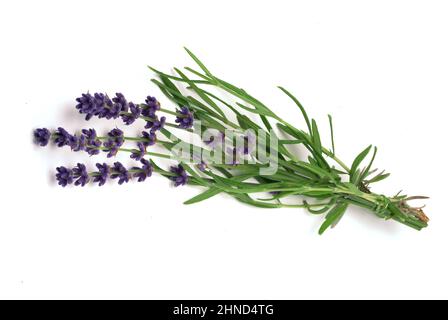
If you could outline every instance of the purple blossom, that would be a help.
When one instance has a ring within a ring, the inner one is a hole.
[[[151,132],[142,131],[142,138],[146,140],[144,141],[143,142],[144,146],[146,147],[151,146],[155,144],[157,140],[157,136],[156,136],[155,132],[149,131]]]
[[[108,148],[104,151],[108,153],[107,157],[112,157],[116,155],[118,151],[119,147],[123,146],[124,140],[124,136],[123,131],[117,128],[115,128],[108,133],[108,140],[104,143],[104,147]]]
[[[72,171],[73,173],[73,178],[78,179],[74,182],[75,186],[79,186],[77,185],[85,186],[89,181],[89,175],[84,164],[78,163],[76,167],[74,167]]]
[[[84,135],[78,136],[75,135],[74,137],[75,141],[72,147],[72,150],[76,152],[85,150],[86,149],[86,145],[87,143],[86,139]]]
[[[85,136],[86,144],[85,151],[90,155],[94,155],[99,154],[100,150],[98,149],[101,145],[101,142],[97,137],[96,131],[93,129],[83,129],[82,132],[83,136]]]
[[[131,177],[130,174],[126,168],[119,162],[115,162],[113,167],[110,169],[112,169],[110,177],[113,179],[119,178],[118,183],[119,185],[123,184],[125,182],[127,183]]]
[[[141,161],[144,156],[146,152],[146,148],[144,144],[142,142],[138,142],[137,144],[138,150],[133,150],[130,156],[133,159],[137,161]]]
[[[103,117],[109,120],[113,118],[114,119],[115,119],[119,117],[123,107],[121,104],[117,103],[113,103],[113,104],[107,107],[105,107],[99,115],[100,118],[104,118]]]
[[[153,167],[151,163],[147,160],[145,159],[141,159],[140,162],[142,163],[142,167],[141,168],[135,167],[131,169],[135,170],[139,170],[133,175],[135,178],[138,178],[138,182],[142,182],[145,181],[146,178],[151,176],[153,171]]]
[[[145,126],[146,129],[151,129],[151,132],[154,133],[157,131],[161,130],[164,126],[166,121],[166,117],[162,116],[159,121],[158,117],[155,118],[155,120],[149,121],[148,120]]]
[[[51,135],[50,131],[46,128],[37,128],[39,129],[35,129],[33,134],[34,136],[35,143],[43,147],[47,145],[51,137]]]
[[[76,138],[72,135],[67,132],[64,128],[60,127],[54,133],[55,138],[54,142],[56,143],[58,147],[62,147],[66,145],[67,145],[73,148],[76,146]]]
[[[157,100],[156,98],[149,96],[148,95],[145,101],[146,104],[145,105],[142,109],[142,114],[143,116],[151,118],[155,118],[156,116],[156,111],[160,110],[160,104]]]
[[[129,109],[130,113],[124,114],[121,116],[123,121],[126,125],[130,125],[131,124],[140,116],[141,112],[141,111],[140,107],[131,102],[129,104]]]
[[[105,163],[102,164],[98,163],[96,165],[97,169],[98,167],[98,172],[96,172],[96,174],[93,179],[93,182],[98,182],[99,184],[97,185],[101,186],[104,185],[107,180],[110,170],[108,165]]]
[[[174,186],[176,187],[181,185],[185,185],[188,181],[188,176],[185,170],[181,164],[177,165],[179,166],[171,166],[170,171],[171,172],[177,175],[169,178],[172,179],[170,180],[174,181]]]
[[[116,93],[115,97],[111,100],[116,104],[120,105],[122,110],[125,111],[129,110],[128,109],[128,104],[126,99],[122,93]]]
[[[181,105],[180,109],[177,109],[176,112],[180,114],[176,118],[175,122],[179,124],[179,128],[186,129],[190,129],[193,125],[194,120],[193,113],[186,107]]]
[[[57,173],[56,174],[56,178],[58,182],[58,184],[64,187],[73,182],[73,171],[65,167],[61,166],[56,168]]]
[[[78,109],[80,114],[86,114],[85,119],[86,120],[90,120],[91,117],[97,113],[97,105],[96,105],[94,97],[89,93],[85,93],[80,97],[75,100],[79,103],[76,105],[76,109]]]

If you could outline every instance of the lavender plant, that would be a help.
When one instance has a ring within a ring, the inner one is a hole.
[[[120,185],[128,182],[132,179],[143,182],[155,172],[171,180],[176,187],[188,184],[201,187],[206,190],[183,203],[191,204],[206,200],[221,193],[226,193],[242,203],[263,208],[304,208],[313,214],[326,214],[319,234],[338,223],[350,205],[366,208],[380,218],[387,220],[391,219],[418,230],[426,227],[429,220],[420,207],[412,207],[408,201],[427,197],[396,194],[390,197],[371,191],[371,185],[387,178],[389,174],[372,168],[378,149],[370,145],[359,153],[349,165],[337,157],[335,151],[332,117],[328,116],[331,135],[331,148],[323,147],[317,122],[310,118],[296,97],[284,88],[279,87],[297,106],[306,124],[306,129],[299,129],[277,115],[267,106],[244,90],[212,74],[194,54],[185,49],[200,69],[187,68],[183,71],[175,67],[172,75],[149,67],[158,76],[152,81],[166,97],[176,105],[175,110],[162,108],[158,100],[149,95],[143,103],[129,102],[121,92],[111,98],[105,93],[86,93],[77,99],[76,109],[89,120],[93,117],[112,119],[121,118],[125,125],[144,125],[144,129],[139,136],[125,136],[122,130],[115,128],[103,136],[98,135],[95,129],[85,129],[73,134],[60,127],[53,131],[43,128],[34,130],[35,143],[43,147],[51,142],[60,147],[67,147],[76,152],[85,152],[92,156],[104,152],[110,159],[119,153],[127,153],[139,164],[128,169],[121,162],[108,163],[96,163],[97,170],[89,172],[85,164],[78,163],[74,168],[56,167],[56,179],[63,188],[69,185],[84,186],[90,183],[103,186],[108,179],[117,180]],[[290,145],[301,145],[308,151],[308,157],[302,161],[287,147]],[[202,143],[198,144],[174,134],[174,130],[182,130],[190,136],[200,136]],[[178,164],[164,169],[156,159],[175,159]],[[224,100],[212,89],[224,91],[234,99]],[[164,148],[165,152],[154,152],[151,148],[156,144]],[[190,94],[181,93],[180,87],[185,87]],[[134,148],[125,148],[128,143],[134,144]],[[260,193],[270,195],[262,197]]]

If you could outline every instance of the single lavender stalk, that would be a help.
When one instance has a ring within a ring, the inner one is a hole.
[[[70,184],[83,187],[89,183],[97,183],[100,187],[109,179],[116,179],[120,185],[134,179],[142,183],[155,172],[173,181],[176,187],[188,184],[204,187],[205,191],[184,203],[190,204],[205,200],[223,192],[246,204],[264,208],[305,208],[313,214],[327,213],[319,231],[320,235],[329,227],[338,224],[350,204],[368,209],[382,219],[392,219],[418,230],[427,226],[428,219],[421,208],[409,206],[408,201],[427,198],[420,196],[410,197],[403,195],[388,196],[371,192],[371,185],[387,178],[390,174],[371,169],[378,148],[366,147],[349,166],[336,156],[335,149],[332,117],[328,116],[331,133],[331,149],[323,146],[316,121],[310,118],[298,100],[286,89],[279,87],[298,107],[306,123],[306,130],[299,129],[278,116],[268,107],[242,89],[213,75],[197,57],[187,49],[188,53],[199,67],[200,71],[188,67],[184,69],[197,78],[192,79],[175,67],[176,75],[170,75],[152,68],[159,78],[152,80],[167,97],[178,106],[175,111],[162,108],[156,97],[148,96],[144,103],[139,104],[127,101],[123,94],[118,93],[112,98],[103,93],[86,93],[77,99],[76,109],[88,120],[94,117],[109,119],[122,118],[124,125],[136,125],[140,119],[145,123],[145,129],[139,137],[124,136],[123,131],[116,127],[104,136],[98,136],[94,129],[83,129],[80,134],[71,134],[61,127],[54,131],[43,128],[34,130],[34,137],[37,144],[44,147],[51,142],[60,147],[68,146],[73,151],[84,151],[93,156],[105,151],[108,157],[114,157],[119,152],[128,152],[133,160],[140,161],[141,167],[126,168],[118,161],[112,165],[96,163],[98,171],[88,172],[86,165],[78,163],[75,168],[58,167],[56,175],[59,184],[64,187]],[[195,121],[201,122],[199,128],[216,132],[212,136],[203,139],[204,146],[194,145],[190,155],[194,160],[195,166],[180,159],[179,164],[164,170],[152,160],[146,160],[145,156],[162,159],[177,158],[175,148],[178,142],[187,143],[167,128],[177,128],[195,135],[202,135],[195,126]],[[263,173],[268,166],[251,147],[256,143],[266,149],[267,156],[278,155],[276,162],[279,168],[273,173]],[[303,162],[288,149],[287,145],[303,145],[311,155]],[[229,163],[216,162],[212,157],[204,156],[204,151],[209,150],[224,151],[224,155],[231,158]],[[207,89],[211,87],[223,90],[235,98],[236,102],[225,101]],[[314,198],[314,202],[304,200],[296,205],[283,203],[284,198],[298,196]],[[228,142],[233,142],[232,134],[242,138],[242,146],[226,147]],[[185,95],[178,89],[177,85],[185,85],[195,96]],[[160,153],[149,150],[157,143],[167,151]],[[255,198],[254,193],[269,193],[269,198]],[[372,157],[366,166],[361,165],[373,149]],[[248,113],[259,117],[261,124],[248,117]],[[125,148],[124,143],[136,143],[136,148]],[[280,140],[274,128],[288,137]],[[171,116],[175,116],[174,123],[166,121]],[[278,145],[271,144],[276,138]],[[254,134],[245,133],[253,129]],[[166,115],[159,117],[160,112]]]

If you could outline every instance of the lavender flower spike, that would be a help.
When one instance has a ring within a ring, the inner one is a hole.
[[[84,164],[78,163],[76,167],[72,169],[73,174],[73,178],[78,179],[74,182],[75,186],[80,186],[78,185],[85,186],[89,181],[89,175]]]
[[[118,148],[123,145],[124,141],[124,136],[123,131],[117,128],[115,128],[108,133],[108,140],[104,143],[104,147],[108,148],[104,151],[108,153],[107,157],[112,157],[116,155],[118,151]]]
[[[93,182],[98,182],[99,184],[97,185],[101,186],[104,185],[107,180],[108,177],[110,172],[109,166],[105,163],[102,164],[98,163],[96,165],[97,169],[98,167],[98,171],[96,174],[93,179]]]
[[[35,143],[43,147],[47,145],[51,137],[51,135],[50,131],[46,128],[37,128],[39,129],[35,129],[33,133],[34,137]]]
[[[62,147],[66,145],[70,146],[72,149],[76,147],[77,141],[76,137],[68,133],[64,128],[60,127],[54,132],[55,139],[54,141],[58,147]]]
[[[176,117],[176,118],[175,122],[179,124],[179,128],[186,129],[192,128],[194,120],[193,115],[193,114],[187,107],[183,106],[181,106],[177,111],[180,115]]]
[[[119,185],[123,184],[125,182],[127,183],[131,177],[130,174],[126,168],[119,162],[115,162],[113,167],[111,168],[112,170],[110,177],[113,179],[119,178],[118,183]]]
[[[151,132],[151,130],[149,133],[145,131],[142,131],[142,138],[146,140],[144,141],[143,142],[144,146],[147,147],[155,144],[157,140],[157,136],[156,136],[155,132]]]
[[[141,113],[141,109],[136,105],[134,103],[130,102],[129,104],[129,108],[130,114],[123,114],[121,117],[123,121],[126,125],[130,125],[139,117]]]
[[[174,181],[174,186],[176,187],[187,184],[188,180],[188,176],[185,170],[182,165],[179,164],[176,168],[176,166],[171,166],[170,171],[171,172],[176,174],[177,175],[169,178],[173,181]]]
[[[148,96],[145,101],[146,104],[143,106],[142,111],[142,115],[146,117],[154,118],[156,117],[156,113],[159,109],[160,111],[160,104],[155,97]]]
[[[138,150],[133,150],[130,156],[131,158],[137,160],[135,161],[139,161],[142,160],[146,152],[146,148],[144,144],[142,142],[138,142],[137,144]]]
[[[97,139],[97,135],[95,129],[83,129],[82,132],[83,136],[85,137],[86,143],[85,151],[90,155],[96,155],[100,153],[100,150],[98,149],[101,145],[101,140]]]
[[[138,171],[139,172],[134,173],[134,177],[138,178],[137,182],[142,182],[146,180],[147,177],[151,177],[153,171],[153,167],[149,161],[145,159],[141,159],[140,161],[142,164],[143,165],[142,168],[135,167],[131,169]]]
[[[56,168],[57,173],[56,174],[56,178],[58,182],[58,184],[62,186],[63,187],[65,187],[73,182],[73,171],[65,167],[61,166]]]

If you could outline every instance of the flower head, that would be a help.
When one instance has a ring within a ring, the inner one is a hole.
[[[144,146],[146,147],[151,146],[155,144],[157,140],[157,136],[156,136],[155,132],[149,131],[151,132],[142,131],[142,138],[146,140],[143,141]]]
[[[171,166],[170,171],[171,172],[177,175],[169,178],[171,179],[174,183],[175,187],[182,185],[185,185],[188,181],[188,176],[185,170],[182,165],[179,164],[178,166]]]
[[[73,178],[77,179],[74,183],[77,187],[78,185],[85,186],[89,181],[89,175],[84,164],[78,163],[76,167],[74,167],[72,171],[73,173]]]
[[[123,146],[124,140],[124,136],[123,131],[117,128],[115,128],[108,133],[108,140],[104,143],[104,147],[108,148],[104,151],[108,153],[107,157],[110,157],[115,156],[118,151],[119,147]]]
[[[110,177],[113,179],[119,178],[118,183],[119,185],[123,184],[125,182],[127,183],[131,177],[130,174],[126,168],[119,162],[115,162],[113,167],[112,168]]]
[[[35,129],[33,133],[34,137],[35,143],[43,147],[47,145],[51,137],[51,135],[50,131],[46,128],[37,128],[39,129]]]
[[[62,166],[56,168],[57,173],[56,174],[56,178],[58,182],[58,184],[64,187],[73,182],[73,174],[72,170]]]
[[[151,132],[154,133],[157,131],[160,131],[164,126],[166,121],[166,117],[163,116],[159,119],[156,115],[155,120],[151,121],[147,121],[145,128],[150,129]]]
[[[160,104],[155,97],[148,96],[145,101],[146,104],[145,105],[142,110],[142,115],[146,117],[155,118],[156,116],[156,111],[160,110]]]
[[[130,125],[131,124],[140,116],[141,112],[141,111],[140,107],[131,102],[129,104],[129,109],[130,113],[123,114],[121,117],[123,121],[126,125]]]
[[[86,145],[87,143],[86,139],[84,135],[76,136],[75,134],[74,138],[74,142],[72,146],[72,150],[76,152],[78,151],[82,151],[86,149]]]
[[[137,160],[135,161],[140,161],[144,156],[146,152],[146,148],[144,144],[142,142],[138,142],[137,144],[138,150],[133,150],[130,156],[131,158]]]
[[[96,174],[93,179],[93,182],[98,182],[100,187],[101,186],[104,185],[107,180],[110,171],[109,166],[105,163],[102,164],[98,163],[96,165],[97,169],[98,167],[98,172],[96,172]]]
[[[66,145],[67,145],[73,148],[76,146],[76,140],[75,136],[72,135],[67,132],[64,128],[60,127],[54,133],[55,138],[54,142],[56,143],[58,147],[62,147]]]
[[[142,182],[145,181],[146,178],[151,176],[153,171],[153,167],[149,161],[145,159],[141,159],[140,161],[142,164],[142,168],[134,167],[133,170],[139,171],[133,174],[134,177],[138,178],[138,182]]]
[[[95,155],[100,153],[99,149],[97,149],[101,146],[101,142],[98,138],[97,140],[97,135],[95,129],[84,129],[83,128],[82,133],[85,138],[86,142],[85,151],[90,155]]]
[[[81,95],[81,97],[75,99],[79,103],[76,105],[76,109],[78,109],[80,114],[86,114],[85,120],[89,120],[97,111],[97,107],[95,103],[94,98],[90,93],[86,93]]]
[[[116,104],[120,105],[122,110],[125,111],[129,110],[128,109],[128,104],[126,99],[122,93],[116,93],[115,97],[111,100]]]
[[[179,124],[179,128],[186,129],[190,129],[193,125],[194,120],[193,113],[186,107],[181,105],[180,109],[177,109],[177,113],[179,113],[179,114],[176,118],[175,122]]]

